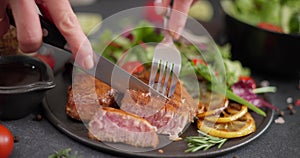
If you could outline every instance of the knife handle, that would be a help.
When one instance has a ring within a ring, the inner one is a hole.
[[[52,22],[41,15],[39,15],[40,22],[42,30],[43,36],[43,42],[58,48],[63,49],[69,52],[70,52],[70,49],[68,48],[66,39],[65,39],[57,28]],[[11,25],[16,26],[13,15],[11,9],[7,9],[7,14]]]

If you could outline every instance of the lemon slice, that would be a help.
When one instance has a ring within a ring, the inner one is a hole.
[[[237,107],[235,107],[232,105],[236,103],[230,103],[229,106],[220,113],[220,117],[219,115],[208,115],[206,114],[210,112],[207,112],[203,115],[198,115],[198,118],[207,120],[208,121],[219,123],[227,123],[238,119],[245,115],[248,111],[248,110],[247,106],[243,105],[239,105],[239,103]]]
[[[102,16],[100,14],[96,13],[78,12],[80,13],[76,13],[76,15],[81,27],[82,27],[83,31],[86,35],[90,35],[96,32],[100,28],[102,20]]]
[[[249,134],[254,132],[256,129],[255,121],[249,112],[248,111],[245,115],[234,121],[233,121],[226,123],[220,123],[210,124],[212,123],[208,121],[204,121],[200,119],[197,120],[197,123],[198,129],[212,136],[223,138],[235,138],[245,136]]]
[[[202,93],[199,103],[197,113],[197,117],[199,118],[203,118],[207,116],[215,115],[219,114],[226,108],[227,108],[229,101],[224,95],[222,95],[214,93],[207,92],[203,94]]]

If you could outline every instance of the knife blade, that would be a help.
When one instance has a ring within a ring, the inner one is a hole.
[[[144,92],[149,92],[153,95],[166,99],[168,98],[140,80],[134,76],[130,75],[129,73],[113,63],[104,57],[95,52],[94,53],[95,64],[93,68],[88,70],[81,67],[74,62],[73,64],[88,74],[105,83],[109,85],[113,88],[123,93],[125,93],[127,89],[131,89],[140,90]],[[45,43],[64,50],[71,53],[69,48],[67,42],[58,29],[52,22],[45,18],[41,15],[39,15],[41,25],[43,34],[43,42]],[[16,26],[14,20],[11,10],[7,8],[7,13],[11,25]]]
[[[167,97],[163,95],[145,83],[134,76],[131,75],[126,71],[117,65],[116,65],[104,57],[99,55],[96,53],[94,53],[96,57],[95,64],[94,68],[90,69],[80,69],[82,70],[98,79],[103,82],[109,85],[113,88],[125,94],[126,90],[131,89],[140,90],[144,92],[151,92],[149,93],[156,95],[154,96],[159,96],[163,98]]]

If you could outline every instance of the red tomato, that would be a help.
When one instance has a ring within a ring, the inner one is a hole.
[[[124,70],[131,74],[136,73],[141,73],[144,69],[143,65],[139,62],[137,61],[131,61],[126,63],[121,67],[124,69]]]
[[[55,61],[52,55],[51,54],[47,55],[43,55],[38,53],[33,56],[39,59],[47,64],[53,69],[54,69],[55,63]]]
[[[294,106],[300,106],[300,99],[297,99],[294,104],[296,105]]]
[[[261,28],[272,31],[282,33],[283,31],[281,27],[268,23],[262,22],[261,22],[256,25],[260,28]]]
[[[249,76],[240,76],[239,79],[239,81],[243,81],[247,83],[251,84],[251,88],[255,89],[256,87],[256,83],[254,79]]]
[[[196,58],[194,59],[193,60],[193,64],[196,65],[198,64],[207,65],[207,63],[201,59],[197,58]]]
[[[9,129],[2,125],[0,125],[0,158],[5,158],[9,157],[13,149],[14,143],[14,139],[12,134],[9,130]]]

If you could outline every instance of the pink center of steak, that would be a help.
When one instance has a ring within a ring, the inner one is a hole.
[[[154,127],[148,122],[144,119],[138,116],[127,113],[119,109],[109,108],[110,107],[105,107],[96,112],[92,119],[89,123],[89,136],[97,140],[103,141],[114,142],[121,142],[135,146],[144,147],[156,147],[159,141],[156,132],[156,128]]]
[[[158,129],[168,124],[169,120],[174,116],[170,115],[167,115],[165,108],[161,110],[155,114],[151,116],[145,117],[146,120],[150,122],[153,126],[157,127]]]
[[[117,113],[106,113],[106,115],[110,122],[116,125],[121,128],[127,129],[128,131],[137,132],[148,132],[152,130],[153,130],[153,128],[152,126],[148,126],[151,124],[146,124],[136,119],[135,119],[130,115],[121,115]]]

